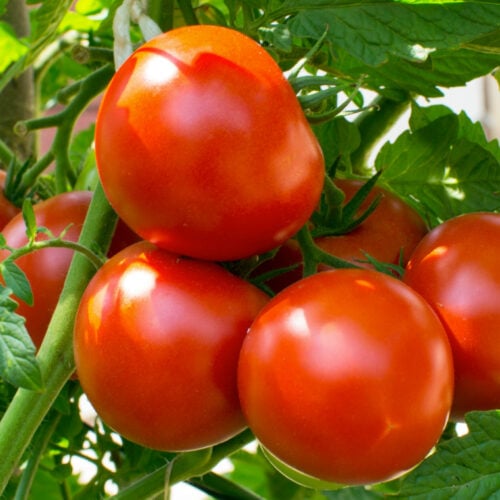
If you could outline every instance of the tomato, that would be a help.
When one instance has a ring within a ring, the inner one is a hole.
[[[256,317],[242,346],[238,372],[238,387],[243,412],[254,435],[272,455],[298,471],[325,481],[346,484],[364,484],[382,481],[395,477],[420,462],[437,442],[447,421],[452,401],[453,371],[451,350],[443,326],[430,306],[414,291],[396,278],[368,269],[339,269],[316,274],[295,283],[276,295]]]
[[[419,244],[410,258],[403,278],[405,282],[419,292],[434,308],[445,325],[453,351],[455,367],[455,392],[452,414],[455,419],[461,420],[466,412],[474,410],[500,409],[500,268],[498,260],[498,249],[500,245],[500,215],[492,213],[471,213],[448,220],[433,229]]]
[[[4,170],[0,170],[0,230],[21,210],[7,199],[3,191],[5,187],[6,176],[6,172]]]
[[[291,87],[270,55],[253,40],[231,29],[200,24],[172,30],[144,44],[118,69],[104,95],[97,118],[95,142],[98,170],[103,187],[111,204],[123,220],[143,238],[175,253],[208,260],[236,260],[275,248],[296,233],[308,219],[319,200],[324,178],[324,164],[322,152]]]
[[[361,215],[375,198],[380,195],[380,202],[372,213],[359,225],[354,230],[342,235],[317,237],[314,242],[323,250],[332,255],[366,268],[374,268],[367,260],[366,253],[380,262],[392,264],[406,263],[411,253],[418,243],[428,231],[425,221],[416,211],[400,198],[380,186],[374,186],[356,214]],[[259,272],[282,268],[295,265],[294,269],[270,280],[268,284],[275,291],[279,291],[302,277],[302,266],[298,265],[303,260],[298,243],[293,239],[286,242],[280,249],[274,258],[259,268]],[[348,179],[336,179],[335,184],[344,192],[346,204],[354,195],[363,186],[363,181]],[[319,271],[329,269],[327,265],[320,264]]]
[[[40,346],[61,292],[74,251],[66,248],[46,248],[31,253],[18,258],[15,262],[25,273],[30,283],[35,303],[31,306],[18,299],[17,313],[26,319],[26,327],[36,347]],[[92,196],[91,191],[76,191],[57,195],[33,206],[37,225],[48,228],[56,237],[67,228],[64,239],[71,241],[77,241],[79,237]],[[25,222],[20,212],[4,228],[2,233],[8,245],[14,248],[22,247],[28,243]],[[109,253],[115,252],[134,241],[139,238],[120,221]],[[0,261],[11,255],[6,249],[0,252]],[[48,238],[41,233],[36,238],[40,241]]]
[[[89,284],[82,298],[75,322],[74,349],[78,377],[88,398],[103,421],[130,440],[155,449],[178,451],[207,447],[230,438],[246,426],[239,405],[236,383],[236,375],[239,351],[251,321],[268,300],[267,296],[257,288],[214,263],[179,257],[146,242],[141,242],[117,254],[100,269]]]

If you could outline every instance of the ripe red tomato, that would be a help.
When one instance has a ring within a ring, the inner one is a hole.
[[[73,254],[73,250],[62,248],[46,248],[28,254],[17,259],[16,263],[25,273],[30,283],[34,300],[33,307],[18,299],[16,312],[26,319],[26,327],[36,347],[40,346],[61,292]],[[56,236],[68,228],[63,238],[70,241],[77,241],[79,237],[92,196],[91,191],[76,191],[57,195],[33,206],[37,225],[48,229]],[[20,248],[28,243],[25,222],[20,212],[4,228],[2,232],[8,245],[13,248]],[[137,236],[120,221],[110,250],[111,254],[138,240]],[[0,261],[9,256],[10,252],[3,250],[0,254]],[[36,237],[39,241],[47,239],[46,235],[41,233]]]
[[[82,298],[75,322],[74,350],[78,377],[91,403],[105,422],[128,439],[152,448],[173,451],[196,449],[213,445],[229,438],[246,427],[238,401],[236,375],[239,351],[251,321],[269,298],[249,283],[231,274],[214,263],[179,257],[142,241],[117,254],[102,267],[90,282]]]
[[[265,448],[280,460],[301,472],[323,480],[346,484],[364,484],[390,479],[420,462],[437,442],[446,423],[452,401],[453,383],[452,355],[445,331],[434,311],[418,294],[399,280],[379,272],[363,269],[342,269],[319,273],[295,283],[275,296],[256,317],[243,344],[239,363],[238,382],[241,405],[249,426]]]
[[[460,421],[467,411],[500,408],[500,269],[497,252],[500,247],[500,215],[492,213],[471,213],[448,220],[433,229],[419,244],[410,258],[403,280],[421,294],[437,312],[446,328],[453,351],[455,368],[455,391],[452,416]]]
[[[361,215],[375,198],[380,195],[380,201],[376,208],[364,221],[353,230],[343,235],[318,237],[314,239],[318,246],[328,253],[366,268],[374,267],[367,261],[365,252],[380,262],[394,264],[398,264],[401,256],[405,265],[411,253],[419,242],[428,231],[426,223],[416,211],[401,199],[387,190],[379,186],[374,186],[356,214]],[[259,272],[282,268],[298,264],[303,260],[298,243],[294,240],[289,240],[280,249],[274,258],[259,268]],[[279,291],[302,277],[302,266],[298,265],[293,269],[272,279],[268,283],[272,290]],[[348,179],[336,179],[335,183],[345,194],[346,204],[363,185],[363,181]],[[319,265],[319,271],[331,269],[325,265]]]
[[[323,155],[295,95],[279,67],[266,51],[251,39],[231,29],[205,25],[184,27],[170,31],[144,44],[119,68],[104,95],[97,118],[95,142],[99,175],[110,203],[127,224],[145,239],[176,253],[209,260],[235,260],[275,248],[296,233],[308,219],[318,202],[324,179]]]
[[[14,204],[7,199],[3,191],[5,186],[6,177],[6,173],[4,170],[0,170],[0,232],[6,224],[20,211]]]

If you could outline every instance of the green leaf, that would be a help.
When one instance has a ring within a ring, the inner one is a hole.
[[[297,36],[319,38],[328,26],[327,39],[334,49],[338,46],[366,64],[375,66],[387,61],[391,55],[412,61],[425,61],[430,53],[437,49],[457,49],[466,44],[481,39],[498,31],[498,20],[500,16],[500,4],[488,3],[454,2],[421,2],[372,0],[363,2],[339,0],[335,1],[317,0],[310,1],[292,0],[284,3],[283,14],[299,11],[289,22],[290,31]]]
[[[325,158],[325,163],[328,169],[340,157],[343,163],[350,167],[350,154],[358,148],[360,143],[360,135],[357,126],[343,117],[338,117],[322,124],[313,126],[313,130],[321,145]]]
[[[65,16],[72,2],[71,0],[44,0],[38,9],[32,11],[31,24],[32,27],[31,38],[32,49],[39,49],[46,46],[53,38],[61,21]]]
[[[25,55],[28,51],[26,44],[19,40],[10,25],[4,22],[0,22],[0,53],[2,56],[0,59],[0,72],[1,74],[5,69]]]
[[[33,305],[33,296],[30,284],[25,274],[19,266],[9,259],[3,261],[0,265],[1,272],[6,285],[19,298],[31,306]]]
[[[500,412],[495,411],[487,412],[473,412],[466,415],[466,422],[470,431],[466,435],[448,440],[439,445],[436,452],[410,473],[403,482],[400,494],[405,498],[417,498],[433,500],[455,498],[453,499],[490,498],[497,497],[500,490],[500,462],[498,458],[500,454]]]
[[[26,198],[23,202],[22,209],[22,214],[26,228],[26,235],[29,241],[32,242],[35,240],[37,233],[37,227],[36,218],[34,212],[33,206],[30,199]]]
[[[13,79],[23,72],[28,66],[34,62],[45,47],[53,41],[57,33],[57,29],[66,12],[70,6],[73,0],[44,0],[38,8],[31,10],[30,14],[31,26],[31,33],[29,41],[29,46],[20,57],[15,58],[2,68],[3,60],[0,64],[0,73],[5,70],[0,77],[0,92]],[[11,49],[4,49],[1,44],[5,37],[2,37],[0,32],[0,52],[4,58],[4,54],[8,54]]]
[[[41,373],[35,357],[35,348],[27,331],[24,324],[24,318],[16,314],[14,311],[17,306],[16,302],[9,296],[10,290],[3,287],[0,290],[0,377],[15,386],[33,390],[39,390],[43,387]]]
[[[404,198],[425,216],[432,225],[462,213],[482,210],[495,211],[500,210],[500,149],[497,142],[488,142],[478,124],[473,124],[463,112],[458,116],[450,111],[447,115],[443,107],[418,108],[414,106],[414,111],[410,123],[417,128],[403,132],[393,144],[387,143],[382,147],[375,161],[376,170],[382,170],[380,183]]]

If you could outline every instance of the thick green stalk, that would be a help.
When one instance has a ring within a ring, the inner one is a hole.
[[[352,154],[351,159],[354,173],[362,173],[373,147],[378,143],[408,108],[411,101],[409,97],[400,101],[396,101],[383,96],[378,96],[370,106],[368,110],[358,116],[355,122],[358,125],[361,136],[361,142],[359,148]]]
[[[20,461],[24,452],[61,389],[74,370],[74,364],[72,344],[73,322],[81,296],[88,282],[96,270],[93,264],[78,253],[74,257],[60,298],[38,355],[38,359],[45,385],[42,393],[23,389],[18,390],[0,422],[0,497]],[[99,250],[106,254],[116,223],[117,217],[111,208],[100,185],[98,185],[89,209],[79,242],[86,246],[94,245]]]

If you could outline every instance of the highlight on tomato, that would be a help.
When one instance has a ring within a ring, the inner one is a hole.
[[[453,391],[453,367],[451,351],[444,328],[433,310],[422,297],[398,279],[376,271],[364,269],[339,269],[316,274],[293,284],[272,298],[255,319],[243,344],[238,368],[238,387],[243,412],[252,431],[261,444],[277,459],[300,473],[325,481],[343,484],[367,484],[392,479],[413,467],[426,457],[438,441],[449,416]]]
[[[452,417],[461,421],[467,411],[495,409],[500,407],[500,269],[497,252],[500,247],[500,214],[481,212],[466,214],[447,220],[433,229],[419,244],[410,258],[403,278],[406,283],[420,293],[435,310],[445,326],[453,350],[455,369],[455,390]]]
[[[73,250],[66,248],[51,247],[35,251],[18,258],[15,262],[25,274],[30,284],[34,301],[33,305],[29,305],[13,296],[18,303],[16,313],[24,317],[26,321],[25,325],[36,347],[40,346],[62,290],[69,267],[74,254]],[[33,206],[34,213],[37,227],[44,227],[57,237],[64,231],[64,239],[75,243],[79,238],[92,196],[91,191],[73,191],[58,194]],[[8,246],[18,248],[25,246],[28,242],[23,214],[19,213],[2,229],[2,234]],[[109,251],[110,255],[138,240],[138,236],[129,229],[123,222],[119,221]],[[0,250],[0,261],[11,255],[8,250]],[[38,242],[49,237],[41,231],[36,238]]]
[[[129,440],[156,449],[171,451],[182,451],[203,448],[222,442],[244,429],[246,425],[239,404],[236,382],[237,365],[241,345],[252,320],[269,299],[262,291],[214,263],[176,256],[147,242],[140,242],[118,253],[104,264],[90,282],[82,298],[75,321],[74,336],[74,349],[77,373],[83,389],[92,405],[105,423]]]
[[[208,260],[236,260],[275,248],[296,233],[308,219],[318,202],[324,181],[324,163],[322,151],[307,121],[294,92],[276,62],[257,42],[234,30],[218,26],[197,25],[174,29],[151,40],[138,48],[116,72],[102,99],[96,123],[95,143],[98,172],[107,197],[119,216],[141,237],[175,253]]]

